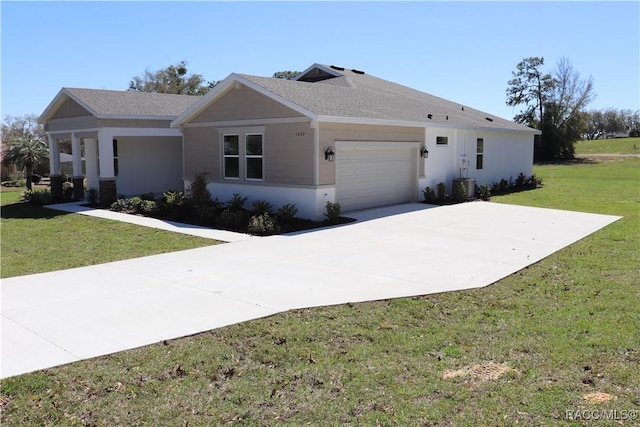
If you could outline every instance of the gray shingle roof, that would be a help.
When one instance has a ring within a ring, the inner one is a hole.
[[[320,116],[325,116],[423,123],[468,128],[496,128],[494,129],[537,132],[533,129],[528,128],[505,119],[435,96],[398,84],[369,75],[346,70],[336,71],[343,76],[316,82],[295,81],[238,74],[243,78],[299,106]]]
[[[84,106],[89,108],[93,114],[100,118],[137,116],[148,117],[156,116],[170,118],[176,118],[202,97],[197,96],[138,92],[71,88],[63,88]]]

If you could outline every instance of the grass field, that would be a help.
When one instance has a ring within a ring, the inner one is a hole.
[[[509,203],[619,215],[625,218],[521,271],[483,289],[294,311],[193,336],[4,380],[1,386],[2,425],[18,426],[69,425],[89,426],[184,425],[425,425],[459,426],[566,425],[638,425],[640,405],[640,240],[640,158],[536,166],[534,172],[545,181],[542,189],[493,198],[495,203]],[[616,410],[616,420],[571,420],[566,411]]]
[[[587,141],[579,141],[575,146],[576,154],[586,155],[591,154],[605,153],[610,154],[633,154],[640,155],[640,138],[616,138],[614,139],[603,139]]]

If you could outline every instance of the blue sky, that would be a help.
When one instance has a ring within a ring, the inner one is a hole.
[[[40,114],[63,86],[126,90],[131,79],[148,69],[155,70],[186,59],[190,73],[198,73],[208,80],[221,80],[232,72],[268,76],[279,70],[302,70],[316,62],[353,68],[509,119],[520,110],[505,106],[507,82],[518,62],[529,56],[545,57],[545,70],[551,71],[561,57],[566,57],[583,77],[592,76],[597,97],[588,108],[599,109],[609,107],[640,110],[640,2],[477,2],[250,2],[238,1],[216,2],[22,2],[1,1],[1,115]]]

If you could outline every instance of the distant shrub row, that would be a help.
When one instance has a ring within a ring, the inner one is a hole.
[[[538,188],[542,186],[542,179],[533,175],[527,176],[521,172],[516,178],[502,179],[497,182],[493,182],[491,185],[485,184],[475,187],[475,197],[484,200],[488,200],[494,195],[506,194],[514,192]],[[423,190],[424,202],[430,203],[462,202],[466,200],[466,190],[462,182],[458,182],[458,185],[454,188],[451,197],[447,192],[447,188],[445,182],[441,182],[436,185],[435,189],[428,186]]]

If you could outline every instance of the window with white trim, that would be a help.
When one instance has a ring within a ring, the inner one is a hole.
[[[263,134],[245,134],[245,175],[247,180],[263,180]]]
[[[477,170],[483,169],[484,146],[484,139],[482,138],[477,138],[476,149],[476,169],[479,169]]]
[[[225,134],[223,137],[223,158],[224,156],[223,164],[224,178],[238,179],[240,175],[240,156],[239,135],[235,134]]]
[[[232,127],[218,129],[222,147],[222,175],[224,179],[242,180],[251,181],[262,181],[264,178],[264,126],[252,126],[250,127]]]

